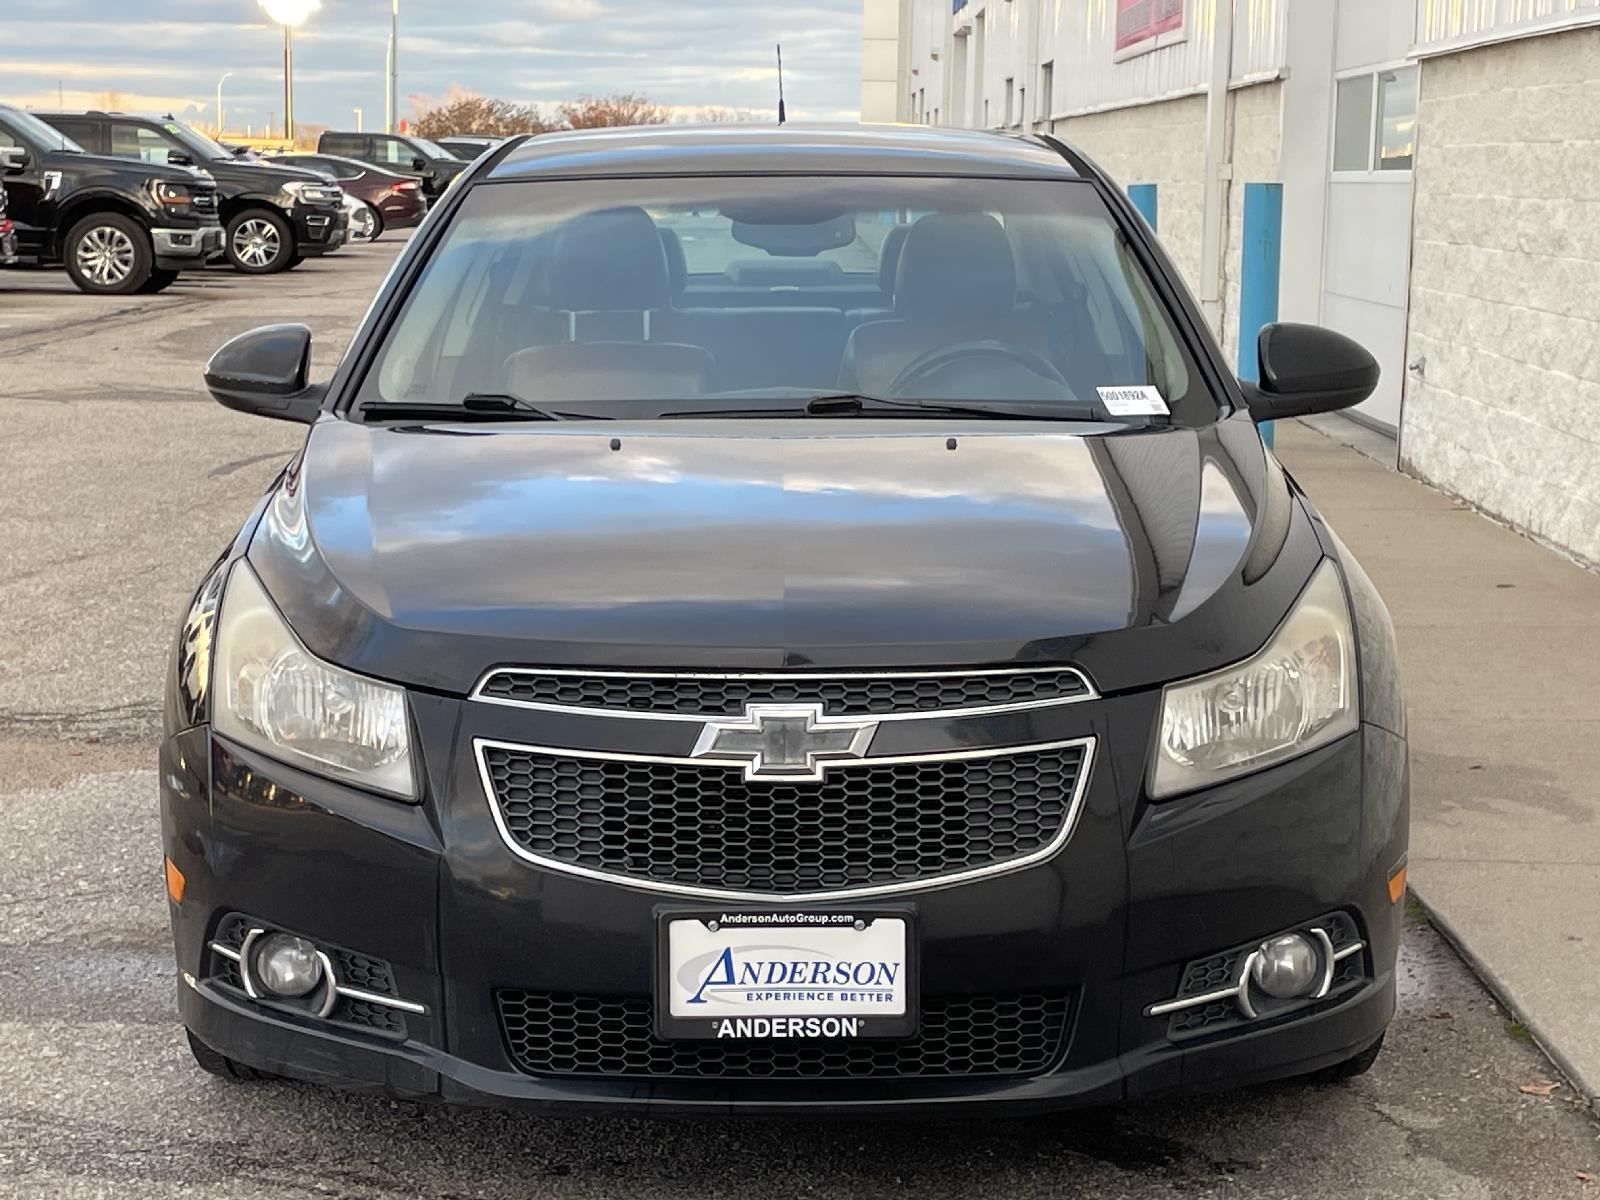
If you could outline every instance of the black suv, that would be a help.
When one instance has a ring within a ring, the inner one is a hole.
[[[297,266],[305,257],[326,254],[344,244],[349,221],[339,187],[318,174],[239,157],[208,137],[169,117],[157,119],[114,112],[93,111],[77,113],[39,113],[41,118],[93,152],[144,162],[200,166],[216,178],[221,218],[227,232],[224,247],[230,264],[248,274],[272,274]]]
[[[373,134],[329,131],[319,136],[318,153],[348,157],[398,173],[421,179],[424,192],[430,199],[436,199],[469,164],[430,140],[410,135]]]
[[[9,220],[14,226],[16,257],[25,264],[64,263],[73,282],[84,292],[111,294],[158,291],[172,284],[181,270],[198,268],[222,248],[223,232],[218,222],[216,184],[206,172],[178,166],[129,162],[86,154],[81,146],[26,111],[0,104],[0,171],[9,200]],[[7,260],[0,244],[0,263]]]

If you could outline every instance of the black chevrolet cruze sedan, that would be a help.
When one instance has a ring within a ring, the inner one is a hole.
[[[164,846],[184,1022],[200,1066],[233,1078],[266,1074],[442,1100],[677,1113],[938,1113],[1099,1103],[1290,1076],[1347,1077],[1371,1066],[1392,1015],[1407,834],[1409,760],[1390,621],[1370,582],[1263,443],[1255,422],[1344,407],[1371,393],[1378,368],[1355,343],[1310,326],[1270,325],[1259,336],[1260,383],[1234,378],[1170,262],[1114,184],[1084,156],[1052,139],[895,128],[600,130],[512,141],[480,159],[432,212],[394,267],[330,382],[308,380],[309,331],[276,325],[234,339],[207,366],[208,387],[225,406],[309,424],[306,441],[194,593],[170,670],[161,774]]]

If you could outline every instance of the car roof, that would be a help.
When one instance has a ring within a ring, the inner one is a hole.
[[[560,132],[525,139],[505,154],[486,176],[492,180],[550,177],[767,173],[964,176],[1062,179],[1081,177],[1071,162],[1047,142],[1017,135],[906,125],[739,125],[622,127]]]

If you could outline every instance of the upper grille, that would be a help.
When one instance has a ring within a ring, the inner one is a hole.
[[[512,1063],[523,1072],[540,1075],[652,1078],[798,1079],[1031,1075],[1042,1073],[1055,1063],[1062,1045],[1069,1005],[1066,996],[1043,994],[985,995],[923,998],[919,1035],[906,1041],[823,1042],[667,1041],[655,1036],[650,1000],[506,990],[495,994]]]
[[[749,782],[738,767],[593,759],[486,743],[479,746],[485,777],[509,840],[527,855],[552,863],[653,883],[729,892],[796,895],[909,884],[1021,860],[1049,848],[1069,831],[1090,742],[1080,742],[977,758],[912,760],[874,766],[869,760],[831,770],[820,782]]]
[[[740,715],[750,703],[820,703],[829,714],[874,715],[980,708],[1023,703],[1052,703],[1091,698],[1093,691],[1083,676],[1069,667],[1048,669],[942,674],[892,674],[852,676],[687,674],[683,675],[568,674],[533,670],[500,670],[488,675],[476,693],[479,697],[515,703],[707,716]]]

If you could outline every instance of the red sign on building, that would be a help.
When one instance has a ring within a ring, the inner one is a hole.
[[[1162,35],[1178,32],[1180,36],[1169,40],[1180,40],[1184,24],[1184,0],[1117,0],[1115,50],[1119,53],[1156,48],[1157,41]]]

